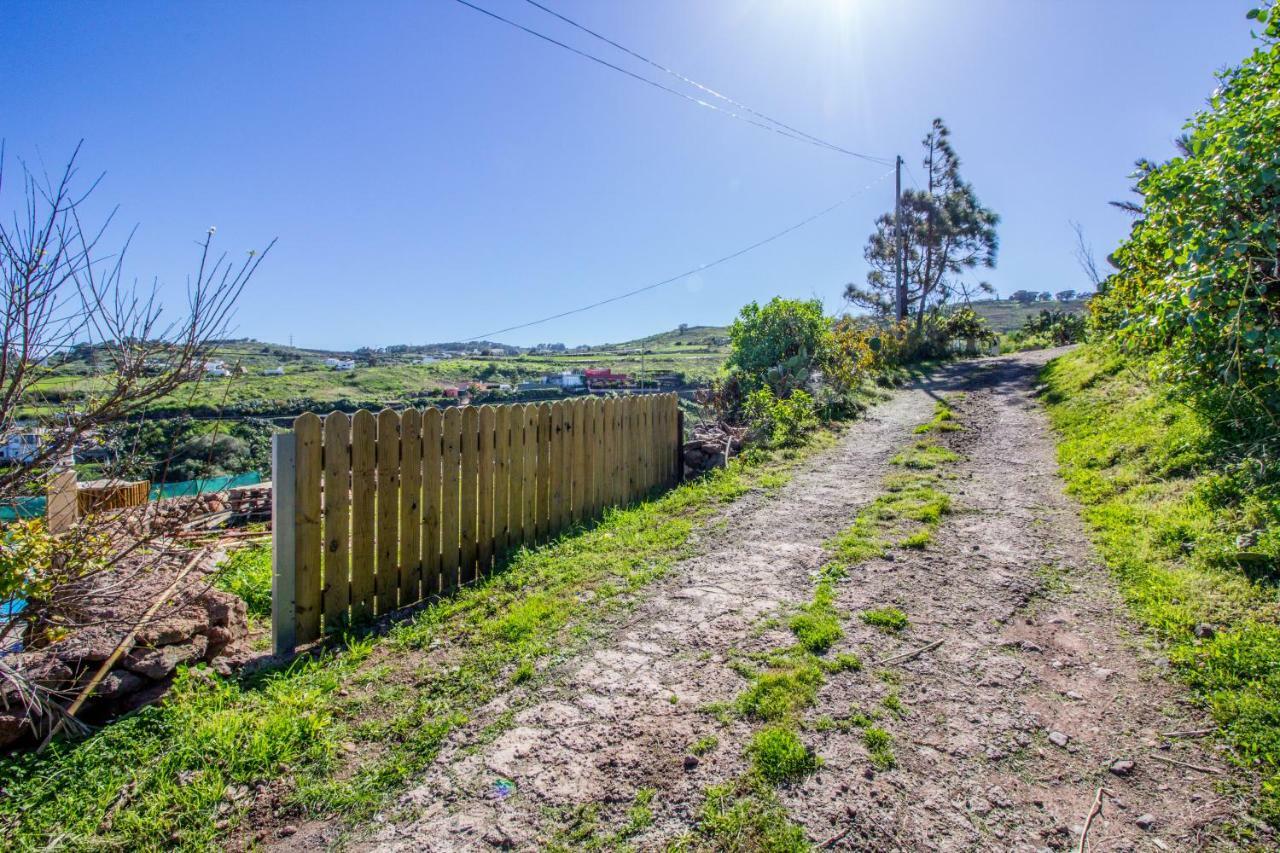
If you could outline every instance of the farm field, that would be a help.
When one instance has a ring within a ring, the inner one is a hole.
[[[460,355],[421,364],[423,353],[438,349],[426,346],[409,351],[356,353],[301,349],[249,341],[218,344],[211,357],[222,360],[233,370],[243,365],[246,372],[223,378],[204,378],[153,404],[150,409],[170,415],[192,412],[212,417],[221,413],[284,416],[333,408],[382,407],[438,394],[443,386],[470,381],[513,384],[564,371],[600,367],[642,378],[665,373],[680,373],[689,385],[705,383],[720,371],[728,352],[726,327],[691,327],[684,331],[674,330],[627,342],[574,349],[563,352],[534,351],[506,354]],[[81,359],[53,368],[32,387],[22,412],[27,417],[70,405],[107,387],[104,380],[92,375],[89,365]],[[323,365],[324,358],[356,358],[356,370],[339,372]],[[283,376],[263,376],[261,370],[283,366]]]
[[[1088,313],[1088,300],[1078,299],[1065,301],[1022,303],[1005,299],[1001,300],[975,300],[968,304],[976,313],[985,319],[994,332],[1007,333],[1020,329],[1028,319],[1036,316],[1043,310],[1058,311],[1075,315]]]

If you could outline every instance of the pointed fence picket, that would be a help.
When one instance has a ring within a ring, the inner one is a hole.
[[[608,509],[671,487],[679,479],[680,417],[675,394],[561,400],[554,403],[395,411],[305,414],[295,420],[292,431],[275,436],[273,451],[273,633],[276,652],[288,655],[297,646],[472,583],[490,574],[512,550],[542,542],[569,528],[598,518]]]

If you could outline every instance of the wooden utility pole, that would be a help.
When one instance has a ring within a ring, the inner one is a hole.
[[[896,159],[895,211],[894,220],[895,242],[895,288],[896,292],[895,309],[896,320],[901,321],[906,318],[907,310],[907,298],[905,277],[904,238],[901,222],[901,178],[903,159],[899,154]]]

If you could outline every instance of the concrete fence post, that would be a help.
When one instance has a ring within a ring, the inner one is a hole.
[[[290,656],[296,647],[295,567],[296,527],[296,435],[290,431],[273,434],[272,439],[272,629],[273,651],[278,656]]]

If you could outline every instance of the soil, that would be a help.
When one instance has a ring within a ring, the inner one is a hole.
[[[1053,350],[950,365],[895,395],[848,429],[837,446],[810,459],[774,494],[742,500],[700,535],[695,555],[683,561],[592,649],[565,662],[533,692],[501,697],[456,733],[430,770],[386,813],[342,842],[358,849],[398,850],[538,849],[559,841],[590,816],[604,832],[621,827],[639,789],[653,789],[651,825],[626,840],[636,849],[656,849],[695,826],[706,787],[736,778],[747,768],[742,752],[756,726],[735,718],[722,723],[707,707],[732,702],[747,682],[728,665],[734,655],[785,647],[794,641],[779,617],[812,598],[816,572],[830,556],[822,545],[879,495],[894,453],[917,438],[911,429],[932,417],[935,400],[950,394],[963,429],[940,439],[963,455],[948,486],[956,507],[925,550],[902,550],[862,563],[836,589],[846,637],[829,653],[855,652],[868,664],[864,670],[829,674],[801,736],[823,759],[821,770],[778,795],[814,845],[847,850],[1074,850],[1099,787],[1108,791],[1087,835],[1091,851],[1230,848],[1226,824],[1243,819],[1226,764],[1210,738],[1167,735],[1213,727],[1127,615],[1112,578],[1093,558],[1077,509],[1063,493],[1046,416],[1035,398],[1035,376]],[[858,731],[814,725],[823,716],[838,718],[877,710],[894,740],[896,767],[875,772]],[[861,622],[858,611],[890,604],[902,608],[910,628],[893,636]],[[276,843],[297,849],[335,841],[331,827],[311,826]],[[940,640],[942,644],[904,663],[874,663]],[[710,734],[719,740],[713,751],[691,760],[689,745]],[[511,724],[489,739],[479,733],[506,713]],[[883,710],[883,699],[892,691],[904,705],[901,716]],[[1223,771],[1205,773],[1170,761]]]

